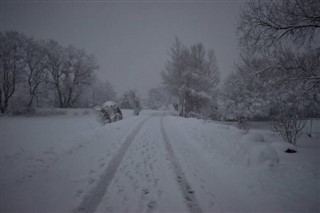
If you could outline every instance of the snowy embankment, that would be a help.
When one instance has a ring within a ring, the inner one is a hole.
[[[125,120],[101,126],[97,121],[94,114],[89,110],[68,110],[59,116],[51,116],[45,111],[46,116],[28,117],[1,117],[1,212],[79,212],[87,210],[101,212],[186,212],[319,212],[320,172],[320,139],[319,120],[313,127],[315,133],[311,139],[306,135],[302,136],[295,148],[298,152],[293,155],[284,152],[289,145],[283,142],[281,138],[268,130],[268,125],[261,123],[246,133],[230,125],[193,119],[188,119],[172,116],[164,112],[144,111],[138,116],[132,116],[132,111],[123,111]]]
[[[52,110],[46,109],[38,112],[36,116],[24,117],[26,116],[4,116],[0,118],[1,130],[0,134],[1,140],[1,210],[19,212],[32,211],[66,211],[69,205],[73,203],[74,196],[79,197],[90,184],[94,183],[97,177],[96,171],[103,167],[106,162],[100,159],[108,158],[112,155],[112,151],[118,148],[117,141],[121,140],[125,135],[140,119],[132,117],[133,110],[123,110],[123,114],[125,121],[110,124],[107,128],[101,126],[98,122],[94,111],[86,109],[56,109]]]
[[[299,140],[295,148],[298,152],[294,154],[290,154],[283,152],[288,148],[293,146],[285,142],[278,136],[273,134],[268,128],[268,123],[259,123],[259,128],[253,128],[247,133],[232,126],[192,119],[176,118],[170,117],[171,125],[179,128],[180,132],[184,134],[184,138],[174,139],[176,141],[181,141],[181,143],[175,143],[177,149],[181,150],[181,158],[187,172],[192,171],[192,168],[198,168],[193,176],[193,183],[197,183],[199,187],[205,187],[215,195],[215,202],[222,207],[216,211],[238,212],[319,212],[320,174],[320,137],[319,120],[313,125],[313,137],[309,138],[305,133]],[[178,131],[169,126],[168,131]],[[209,199],[204,195],[200,200]],[[208,182],[213,184],[203,184]]]

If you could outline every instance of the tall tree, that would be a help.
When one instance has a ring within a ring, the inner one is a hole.
[[[35,40],[36,39],[30,38],[26,41],[26,64],[25,74],[27,83],[29,90],[29,96],[28,100],[27,107],[30,108],[32,107],[34,103],[34,99],[38,96],[38,92],[41,85],[42,84],[44,84],[47,76],[46,67],[47,69],[47,58],[45,52],[44,42]]]
[[[99,68],[93,55],[89,55],[83,50],[77,49],[73,46],[69,46],[66,50],[67,54],[67,64],[64,77],[62,83],[63,81],[63,97],[64,103],[62,104],[66,107],[74,107],[79,100],[79,98],[82,94],[84,90],[88,89],[88,87],[92,85],[94,78],[94,72]]]
[[[219,82],[219,72],[217,66],[217,62],[213,50],[206,51],[204,47],[201,43],[194,45],[189,49],[183,45],[180,40],[176,37],[175,42],[170,49],[170,60],[167,61],[166,68],[162,73],[163,84],[169,89],[169,91],[179,99],[179,114],[184,117],[189,116],[194,113],[204,114],[210,104],[212,104],[214,92]]]
[[[175,37],[175,41],[171,48],[170,49],[170,57],[171,59],[167,61],[165,69],[166,70],[162,72],[162,76],[163,82],[164,84],[173,95],[178,97],[179,105],[179,113],[181,116],[185,116],[185,94],[183,90],[185,83],[186,85],[186,80],[183,75],[187,71],[188,67],[188,63],[189,53],[190,55],[188,48],[183,45],[178,37]]]
[[[270,100],[273,95],[272,84],[271,79],[265,79],[260,75],[256,75],[255,71],[262,69],[265,65],[266,61],[262,58],[242,58],[241,62],[236,65],[233,73],[232,73],[225,79],[223,87],[221,93],[221,99],[223,103],[223,115],[232,115],[232,117],[237,119],[244,118],[265,118],[269,116],[270,108]]]
[[[318,37],[320,26],[320,2],[317,0],[289,0],[285,1],[259,0],[251,0],[244,7],[240,17],[240,22],[238,28],[241,44],[247,47],[259,48],[260,47],[270,47],[282,42],[291,41],[299,45],[307,43],[312,44]]]
[[[313,93],[314,100],[320,104],[320,71],[319,67],[320,55],[320,1],[316,0],[261,1],[252,1],[246,4],[242,11],[238,28],[240,39],[240,43],[246,53],[253,54],[252,56],[260,55],[264,56],[264,59],[268,62],[264,68],[256,70],[257,74],[264,74],[277,80],[278,86],[288,86],[293,88],[300,87],[300,96],[306,93]],[[299,86],[303,84],[304,88]]]
[[[46,42],[46,56],[48,60],[47,61],[48,72],[50,73],[49,81],[53,86],[56,92],[58,98],[59,106],[62,107],[66,107],[65,105],[65,101],[63,95],[63,79],[65,78],[66,74],[65,74],[67,67],[66,58],[66,54],[62,46],[60,46],[57,41],[52,40],[50,40]]]
[[[16,32],[11,31],[9,32],[3,32],[5,33],[0,32],[0,92],[0,109],[1,113],[6,113],[9,103],[9,101],[13,94],[15,93],[17,85],[21,79],[20,78],[23,71],[26,65],[25,54],[25,44],[26,38],[23,34]]]
[[[83,105],[87,107],[91,107],[99,105],[106,102],[107,101],[116,101],[116,93],[112,84],[108,81],[104,81],[104,82],[98,79],[95,79],[91,87],[86,90],[86,95],[82,97],[83,102],[82,106]]]
[[[63,108],[70,107],[74,107],[79,98],[84,90],[93,82],[94,78],[94,72],[98,67],[94,57],[86,54],[85,51],[77,49],[72,46],[65,48],[61,47],[57,42],[53,41],[49,41],[46,46],[46,50],[48,59],[48,70],[50,73],[50,82],[54,85],[58,98],[59,102],[59,106]]]

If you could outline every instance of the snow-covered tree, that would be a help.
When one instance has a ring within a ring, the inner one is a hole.
[[[255,72],[265,75],[277,80],[276,82],[278,86],[284,86],[294,88],[299,86],[301,90],[300,94],[312,92],[315,101],[320,105],[320,71],[319,67],[320,55],[320,2],[317,0],[302,0],[272,1],[253,0],[248,2],[241,13],[238,31],[240,38],[240,43],[243,51],[254,56],[263,56],[268,63],[265,63],[265,67]]]
[[[295,119],[298,120],[304,118],[308,115],[314,117],[313,113],[316,108],[320,108],[320,26],[320,2],[317,0],[299,0],[277,1],[252,0],[247,2],[241,13],[240,20],[238,27],[238,32],[242,54],[252,59],[257,58],[262,59],[263,62],[259,68],[252,69],[253,74],[263,79],[263,83],[268,84],[268,98],[270,113],[270,118],[280,118],[284,121],[289,121],[294,119],[287,110],[293,104],[300,107],[294,108]],[[281,131],[284,137],[285,131]]]
[[[179,114],[182,116],[186,116],[185,109],[185,95],[183,90],[184,86],[185,88],[186,80],[184,76],[184,73],[187,72],[188,67],[189,49],[182,44],[178,37],[175,37],[175,41],[170,50],[170,60],[168,60],[166,66],[165,71],[162,72],[162,76],[163,82],[166,88],[170,91],[172,95],[176,96],[178,99]]]
[[[159,87],[155,88],[153,88],[149,90],[148,97],[148,106],[152,109],[159,109],[167,104],[167,96],[165,88]]]
[[[107,101],[116,101],[116,93],[112,84],[108,81],[104,81],[104,82],[96,78],[92,84],[93,85],[84,91],[85,94],[81,97],[80,102],[80,106],[83,107],[93,107],[99,105],[106,102]]]
[[[228,76],[224,83],[224,86],[221,91],[221,97],[223,112],[224,115],[232,115],[233,118],[243,117],[257,119],[267,119],[273,116],[277,113],[280,113],[277,108],[283,108],[282,105],[291,104],[299,101],[299,108],[301,115],[307,116],[311,114],[307,112],[314,109],[313,100],[313,93],[306,93],[303,88],[307,85],[303,84],[287,85],[286,82],[287,76],[279,75],[271,75],[272,71],[264,72],[265,67],[271,62],[262,57],[259,58],[255,57],[243,57],[241,62],[236,67],[233,73]],[[296,76],[291,73],[287,75]],[[283,83],[279,84],[282,80]]]
[[[129,91],[123,94],[121,98],[120,96],[119,102],[120,104],[120,108],[127,109],[133,109],[134,111],[134,115],[139,115],[139,114],[141,110],[141,103],[140,98],[137,93],[137,91],[133,90],[129,90]]]
[[[255,74],[255,70],[259,70],[265,62],[261,59],[255,59],[249,60],[244,58],[241,63],[237,64],[236,68],[233,73],[228,76],[221,91],[221,99],[223,103],[224,112],[221,112],[226,116],[230,115],[234,118],[239,118],[243,117],[248,118],[264,118],[269,116],[269,97],[271,96],[270,91],[270,84],[259,76]]]
[[[167,61],[166,68],[162,73],[163,82],[170,92],[179,99],[179,110],[180,116],[186,117],[189,116],[198,116],[207,114],[208,108],[213,109],[210,107],[214,102],[214,97],[216,88],[219,82],[219,72],[217,66],[217,62],[213,50],[206,51],[204,47],[201,43],[194,45],[189,49],[183,45],[180,40],[176,36],[175,42],[170,50],[170,55],[171,59]]]

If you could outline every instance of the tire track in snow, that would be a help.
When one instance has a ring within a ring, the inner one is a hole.
[[[175,154],[173,148],[169,139],[164,129],[163,121],[164,115],[163,115],[160,122],[161,124],[161,130],[165,145],[167,151],[169,155],[170,160],[172,163],[174,167],[174,171],[176,175],[176,179],[180,188],[182,194],[185,199],[186,202],[190,212],[202,213],[202,210],[199,205],[196,198],[195,193],[192,189],[186,177],[183,172]]]
[[[112,181],[125,155],[137,134],[146,121],[150,119],[153,115],[147,118],[146,118],[137,125],[132,132],[125,140],[119,149],[117,154],[111,159],[106,169],[102,175],[101,174],[99,182],[96,185],[89,193],[84,196],[81,202],[73,211],[74,213],[83,212],[95,212],[95,211],[97,207],[100,203],[107,190],[108,187]]]

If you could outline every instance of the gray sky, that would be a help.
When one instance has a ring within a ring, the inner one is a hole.
[[[216,54],[220,71],[223,77],[231,72],[234,62],[238,56],[238,42],[236,36],[236,25],[240,6],[244,3],[240,1],[204,1],[200,2],[170,1],[124,1],[120,2],[92,1],[1,1],[1,31],[16,30],[39,39],[53,39],[65,46],[71,44],[79,48],[83,48],[89,53],[96,56],[100,69],[98,75],[102,80],[109,80],[114,86],[119,96],[129,89],[137,89],[144,98],[147,94],[148,90],[161,84],[160,72],[164,69],[165,63],[168,58],[168,51],[174,40],[176,34],[185,45],[189,46],[201,41],[207,49],[212,47]]]

